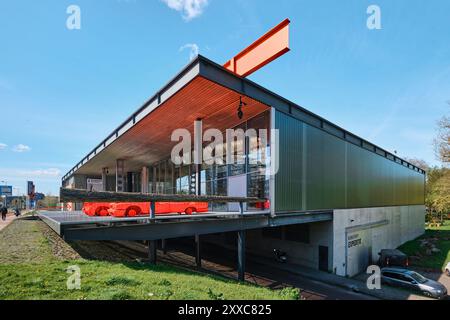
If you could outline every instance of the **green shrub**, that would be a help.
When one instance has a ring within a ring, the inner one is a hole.
[[[300,290],[296,288],[291,287],[288,287],[281,289],[279,293],[281,297],[295,300],[299,300],[301,297]]]

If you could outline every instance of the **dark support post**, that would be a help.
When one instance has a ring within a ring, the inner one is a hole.
[[[238,249],[238,280],[242,282],[245,281],[245,230],[241,230],[239,231],[238,232],[238,243],[237,241]]]
[[[243,202],[239,202],[239,213],[240,215],[244,215],[244,204]]]
[[[200,237],[199,235],[195,235],[195,253],[196,265],[198,269],[201,269],[201,250]]]
[[[166,239],[162,239],[161,246],[162,246],[162,250],[164,255],[167,254],[167,241]]]
[[[150,219],[155,219],[156,215],[155,206],[155,201],[151,201],[150,206]]]
[[[157,256],[157,241],[153,240],[149,240],[151,241],[148,241],[149,259],[150,264],[154,265],[156,264]]]

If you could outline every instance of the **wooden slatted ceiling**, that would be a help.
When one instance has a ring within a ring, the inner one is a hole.
[[[108,167],[112,172],[115,167],[115,159],[126,159],[126,170],[131,171],[139,171],[142,166],[151,164],[169,157],[172,149],[176,143],[171,142],[171,135],[174,129],[185,128],[189,130],[193,138],[194,121],[199,118],[203,119],[203,129],[216,128],[223,131],[236,126],[268,109],[269,107],[255,100],[246,97],[242,97],[247,106],[243,107],[244,115],[242,121],[237,116],[240,94],[201,77],[197,77],[162,105],[148,115],[76,172],[80,174],[99,175],[103,167]]]

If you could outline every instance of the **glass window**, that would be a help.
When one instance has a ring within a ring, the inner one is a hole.
[[[189,194],[189,184],[190,180],[189,171],[189,166],[184,166],[180,168],[178,168],[179,176],[177,179],[177,193],[180,194]]]
[[[246,125],[245,123],[233,129],[235,133],[233,137],[227,137],[227,145],[231,147],[232,159],[228,159],[229,176],[234,176],[238,175],[245,174],[246,170],[246,139],[245,135]],[[233,138],[233,140],[229,141],[230,138]]]
[[[261,173],[262,172],[252,172],[247,175],[247,197],[254,197],[262,199],[269,199],[269,177],[265,175],[265,172]],[[249,211],[250,210],[257,209],[261,210],[261,204],[253,203],[249,203],[247,207]]]
[[[226,179],[219,179],[221,180],[216,180],[212,181],[213,195],[224,196],[228,195],[228,189],[227,191],[228,185],[228,180]],[[224,203],[213,203],[213,207],[212,205],[214,211],[226,211],[228,210],[228,206],[226,202]]]
[[[398,280],[400,280],[401,279],[400,274],[392,272],[385,272],[381,274],[383,274],[383,276],[393,279]]]
[[[226,178],[228,175],[227,169],[227,165],[217,165],[216,168],[215,172],[214,179],[219,179]]]
[[[202,175],[201,177],[202,181],[210,181],[214,179],[214,172],[215,166],[211,165],[202,164]]]
[[[415,272],[411,272],[410,275],[414,280],[421,284],[425,283],[427,280],[426,278],[419,274]]]

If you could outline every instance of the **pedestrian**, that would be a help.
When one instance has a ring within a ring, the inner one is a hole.
[[[20,209],[16,207],[14,211],[15,212],[15,216],[18,217],[19,217],[21,213],[20,214]]]
[[[1,209],[2,220],[5,221],[6,219],[6,215],[7,217],[8,210],[6,206],[3,206]]]

